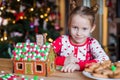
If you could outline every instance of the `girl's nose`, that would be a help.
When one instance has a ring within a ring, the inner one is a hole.
[[[82,32],[79,28],[77,31],[77,35],[82,35]]]

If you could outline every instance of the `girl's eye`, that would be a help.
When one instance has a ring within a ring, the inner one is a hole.
[[[87,30],[88,29],[84,27],[83,30]]]
[[[73,26],[74,29],[78,29],[78,27],[77,26]]]

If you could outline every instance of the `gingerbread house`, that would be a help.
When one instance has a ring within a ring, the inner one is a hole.
[[[43,76],[47,76],[51,73],[55,71],[54,59],[55,57],[54,52],[51,46],[51,44],[46,42],[44,45],[40,46],[35,43],[17,43],[16,46],[13,51],[13,57],[14,69],[14,73],[20,74],[24,74],[31,75],[29,74]]]

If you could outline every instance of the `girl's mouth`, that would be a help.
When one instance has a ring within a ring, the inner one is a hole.
[[[75,39],[79,40],[83,38],[80,37],[75,37]]]

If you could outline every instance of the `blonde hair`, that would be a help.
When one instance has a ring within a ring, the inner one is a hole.
[[[95,14],[97,13],[98,9],[98,5],[97,4],[91,7],[83,6],[76,6],[75,8],[75,4],[74,2],[74,7],[70,14],[69,21],[68,22],[68,26],[70,26],[71,20],[74,15],[78,15],[88,18],[90,21],[92,26],[95,22]]]

